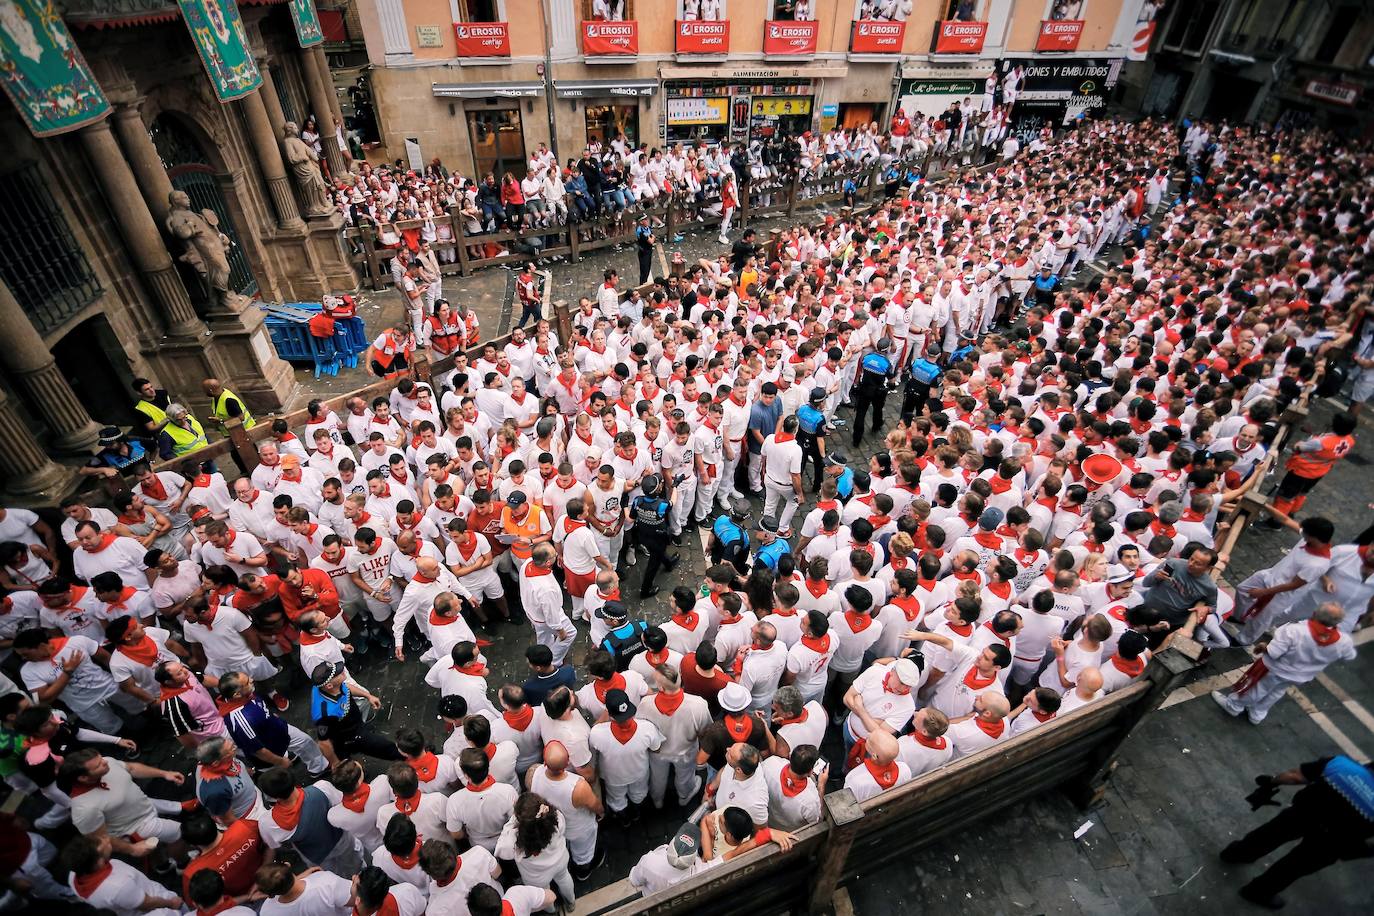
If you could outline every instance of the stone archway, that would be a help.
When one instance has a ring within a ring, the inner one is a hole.
[[[259,283],[253,272],[235,219],[220,187],[220,170],[212,161],[206,146],[200,141],[194,128],[173,112],[163,111],[153,121],[150,132],[163,166],[174,188],[187,193],[195,210],[209,209],[217,215],[220,229],[232,241],[228,257],[230,268],[230,285],[236,292],[250,297],[259,291]]]

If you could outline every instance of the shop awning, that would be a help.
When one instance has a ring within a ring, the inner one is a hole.
[[[605,80],[555,81],[555,94],[559,98],[607,97],[611,96],[646,97],[653,96],[659,85],[657,80],[647,80],[603,79]]]
[[[544,84],[540,82],[495,82],[491,83],[436,83],[432,84],[433,96],[448,98],[513,98],[536,97],[544,93]]]

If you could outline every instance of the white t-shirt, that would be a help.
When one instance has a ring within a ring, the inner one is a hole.
[[[259,916],[347,916],[352,895],[350,881],[331,872],[319,871],[304,877],[305,889],[295,900],[285,904],[276,898],[270,898],[263,902]]]
[[[143,907],[144,899],[149,896],[170,900],[176,895],[129,864],[116,859],[110,860],[111,872],[92,892],[89,897],[82,897],[78,893],[77,898],[99,910],[110,910],[118,916],[141,916],[146,912]],[[69,875],[68,882],[72,889],[76,888],[76,875]],[[161,909],[154,912],[166,914],[180,911],[168,909]]]
[[[166,643],[171,634],[167,629],[148,626],[145,630],[147,637],[152,639],[158,650],[157,660],[151,665],[146,665],[134,660],[117,649],[110,653],[109,662],[110,675],[118,685],[132,678],[136,687],[156,697],[160,692],[160,688],[156,681],[154,674],[157,664],[176,660],[177,656],[166,648]]]
[[[15,541],[28,545],[42,545],[42,541],[31,527],[40,521],[36,514],[26,509],[12,508],[6,510],[5,518],[0,519],[0,543]]]

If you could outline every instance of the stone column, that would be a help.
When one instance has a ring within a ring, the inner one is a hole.
[[[263,100],[268,116],[273,135],[279,139],[282,135],[282,128],[286,120],[285,112],[281,103],[271,66],[266,58],[260,58],[258,64],[263,82],[257,93]]]
[[[168,195],[174,189],[143,121],[138,101],[132,103],[116,105],[113,118],[114,128],[120,144],[126,153],[131,168],[155,221],[160,223],[169,213]]]
[[[186,289],[173,264],[158,227],[107,121],[101,121],[81,129],[78,133],[97,178],[101,190],[115,219],[134,262],[166,318],[168,333],[177,337],[204,334],[204,325],[198,318]]]
[[[0,452],[0,485],[8,495],[37,500],[58,500],[67,494],[72,472],[50,460],[38,443],[16,406],[4,392],[0,389],[0,438],[7,444]]]
[[[6,284],[0,283],[0,338],[6,342],[0,349],[0,363],[20,389],[26,394],[31,405],[52,433],[54,448],[62,452],[83,453],[96,443],[100,427],[90,416],[56,365],[52,353]]]
[[[300,57],[303,75],[312,111],[320,130],[321,142],[329,165],[331,176],[337,178],[349,174],[338,144],[333,119],[333,110],[328,95],[333,92],[327,65],[322,64],[322,54],[318,57],[309,49],[302,49]]]
[[[273,131],[269,116],[259,89],[242,98],[238,103],[244,113],[250,137],[276,213],[278,225],[283,229],[298,231],[304,228],[304,223],[300,215],[296,199],[287,177],[278,138]]]

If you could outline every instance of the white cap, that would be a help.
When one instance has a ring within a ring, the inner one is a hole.
[[[721,708],[728,712],[736,713],[741,712],[748,708],[752,699],[751,691],[738,683],[730,682],[718,692],[717,700]]]
[[[903,684],[913,689],[919,685],[921,677],[921,670],[910,658],[901,658],[894,663],[892,669]]]

